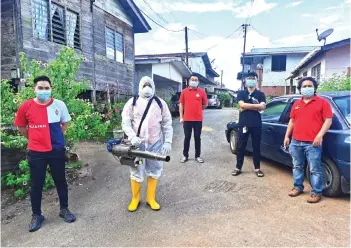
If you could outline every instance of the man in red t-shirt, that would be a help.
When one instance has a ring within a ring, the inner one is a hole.
[[[323,188],[323,178],[321,158],[322,154],[322,145],[323,137],[330,127],[332,123],[332,119],[333,115],[331,107],[327,100],[316,95],[317,85],[318,87],[317,81],[312,77],[303,77],[298,83],[297,89],[302,93],[302,98],[298,100],[293,104],[290,116],[290,119],[284,141],[284,146],[288,147],[293,160],[293,166],[294,188],[290,191],[289,196],[294,197],[303,193],[304,186],[303,185],[306,159],[309,165],[312,190],[307,201],[309,203],[315,203],[320,202]],[[290,144],[290,138],[289,138],[292,133],[292,140]]]
[[[51,174],[55,183],[60,202],[60,211],[59,216],[69,223],[74,222],[76,218],[68,209],[68,189],[65,174],[65,147],[63,134],[66,130],[71,119],[67,108],[64,102],[51,97],[51,80],[46,76],[39,76],[34,79],[36,98],[25,101],[19,107],[14,124],[18,127],[20,133],[28,139],[28,159],[31,175],[31,190],[32,220],[29,227],[30,232],[38,230],[44,220],[41,210],[42,191],[45,180],[47,165],[49,165]]]
[[[203,109],[207,108],[208,102],[207,95],[205,91],[198,87],[199,81],[198,76],[192,75],[189,80],[189,87],[183,90],[180,96],[179,105],[180,121],[183,125],[185,138],[184,143],[183,157],[180,162],[185,163],[188,159],[189,155],[189,151],[190,141],[193,128],[194,129],[195,149],[195,158],[199,163],[203,163],[205,161],[200,157],[201,153],[201,135],[203,116]]]

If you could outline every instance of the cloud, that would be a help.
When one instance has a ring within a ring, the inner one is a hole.
[[[188,12],[195,13],[214,12],[229,11],[233,11],[235,7],[241,3],[241,0],[237,1],[225,0],[219,0],[207,3],[194,2],[187,0],[181,0],[177,1],[167,0],[158,1],[154,0],[149,0],[148,3],[152,8],[155,12],[159,13],[176,12]],[[136,2],[138,6],[143,6],[143,9],[150,10],[148,6],[146,6],[144,1],[138,0]]]
[[[263,12],[266,12],[277,6],[277,3],[268,3],[264,0],[254,0],[256,1],[251,1],[246,3],[245,5],[238,7],[233,10],[237,18],[246,18],[250,16],[255,16]]]
[[[323,44],[319,42],[318,43],[317,35],[315,31],[311,31],[310,33],[304,34],[298,34],[285,37],[275,40],[274,43],[277,46],[310,46],[318,46]],[[349,37],[349,33],[344,31],[348,31],[350,30],[350,26],[346,25],[339,25],[339,26],[335,28],[333,33],[327,38],[327,43],[330,43],[338,41],[345,38]],[[326,30],[320,30],[319,33],[320,34]]]
[[[308,13],[304,13],[303,15],[302,13],[302,17],[312,17],[313,15]]]
[[[196,36],[190,34],[189,41],[189,52],[206,52],[208,48],[218,44],[217,46],[212,48],[208,52],[210,60],[216,59],[215,62],[216,70],[219,74],[222,69],[223,71],[223,82],[226,86],[226,87],[237,90],[240,86],[240,82],[236,81],[237,73],[241,71],[240,58],[243,47],[243,37],[237,32],[231,37],[224,40],[225,36],[210,36],[202,39]],[[136,54],[146,54],[169,53],[185,52],[184,36],[184,32],[174,33],[168,32],[160,28],[155,28],[152,32],[144,34],[136,34]],[[271,47],[272,45],[269,39],[253,30],[249,30],[247,34],[247,41],[246,52],[248,52],[254,47]],[[179,23],[167,25],[167,28],[173,27],[175,30],[185,25]],[[196,26],[191,28],[196,31]]]
[[[278,39],[279,40],[275,40],[275,43],[285,47],[292,46],[294,46],[302,44],[307,40],[311,40],[311,38],[316,37],[316,33],[311,33],[307,34],[303,34],[293,35]]]
[[[290,3],[285,6],[286,8],[290,8],[295,7],[301,4],[302,3],[304,2],[302,1],[298,1]]]
[[[323,24],[329,25],[334,23],[338,21],[340,18],[340,16],[338,15],[330,15],[326,17],[320,18],[320,22]]]

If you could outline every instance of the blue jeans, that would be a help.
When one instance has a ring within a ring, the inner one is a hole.
[[[289,150],[293,160],[293,167],[294,187],[302,192],[304,188],[303,184],[304,180],[304,176],[306,161],[308,162],[310,171],[310,180],[312,188],[311,194],[315,194],[320,195],[322,194],[323,186],[323,178],[321,158],[322,154],[322,147],[314,147],[311,142],[306,142],[298,141],[293,139],[289,147]]]

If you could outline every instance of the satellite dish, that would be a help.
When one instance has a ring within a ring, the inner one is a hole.
[[[326,38],[330,35],[331,35],[334,30],[335,29],[330,28],[332,29],[329,29],[325,31],[320,34],[318,34],[318,29],[316,29],[317,37],[318,41],[321,42],[319,41],[324,40],[324,44],[323,47],[326,43]]]

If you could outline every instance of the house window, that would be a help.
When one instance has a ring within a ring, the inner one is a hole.
[[[79,14],[65,8],[57,4],[51,2],[51,7],[49,12],[49,0],[32,0],[33,26],[34,32],[34,36],[38,38],[52,41],[59,44],[70,46],[70,47],[79,49],[81,47],[80,40],[80,21]]]
[[[49,23],[49,13],[48,8],[49,10],[49,4],[47,0],[32,0],[32,10],[33,26],[33,30],[34,36],[41,39],[48,40],[49,38],[49,30],[50,32]]]
[[[287,56],[285,55],[274,55],[273,57],[272,55],[272,60],[271,71],[275,71],[278,72],[282,71],[286,71],[286,60]]]
[[[66,13],[66,33],[67,45],[71,47],[78,48],[80,48],[80,23],[79,14],[69,10],[67,10]]]
[[[107,58],[112,59],[118,61],[116,62],[124,63],[124,48],[123,35],[111,29],[106,27],[106,54]]]
[[[321,68],[321,63],[317,64],[316,66],[312,67],[311,71],[311,75],[316,78],[317,82],[321,81],[320,80]]]
[[[307,72],[306,70],[303,74],[303,77],[306,77],[307,76]]]

